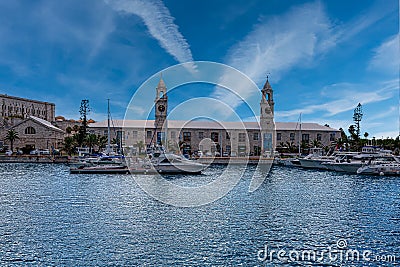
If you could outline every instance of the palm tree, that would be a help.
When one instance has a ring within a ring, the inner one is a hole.
[[[107,136],[103,136],[99,135],[97,137],[98,141],[97,143],[99,150],[100,150],[106,147],[108,140]]]
[[[321,142],[319,140],[315,139],[312,141],[312,146],[316,148],[320,147],[321,146]]]
[[[75,138],[70,136],[67,137],[66,136],[62,145],[62,150],[64,151],[70,156],[75,152],[76,142]]]
[[[10,141],[10,146],[12,152],[13,150],[14,141],[19,138],[18,132],[14,131],[16,130],[11,129],[7,132],[7,134],[5,138],[6,140]]]
[[[97,135],[93,134],[90,134],[85,137],[85,141],[90,150],[88,151],[92,151],[92,148],[96,145],[97,145],[98,142]]]

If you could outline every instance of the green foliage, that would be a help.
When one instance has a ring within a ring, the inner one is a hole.
[[[5,139],[9,141],[10,143],[10,147],[12,152],[13,150],[13,145],[15,141],[15,140],[19,139],[19,134],[15,130],[11,129],[7,132]]]
[[[71,156],[75,151],[77,145],[76,138],[75,136],[69,136],[64,138],[64,142],[63,142],[61,150],[62,150],[67,153],[67,154]]]
[[[77,141],[79,146],[82,146],[85,141],[87,134],[87,115],[88,115],[90,111],[89,104],[89,100],[82,100],[81,103],[80,109],[79,111],[81,116],[80,118],[82,122],[82,123],[79,129],[79,133]]]

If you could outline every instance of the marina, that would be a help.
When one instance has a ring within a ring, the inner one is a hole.
[[[260,266],[265,264],[257,258],[257,253],[267,245],[271,248],[279,247],[289,250],[299,248],[321,250],[336,243],[339,238],[345,239],[350,248],[370,249],[374,255],[400,255],[398,220],[400,216],[399,196],[400,180],[396,177],[386,177],[363,175],[362,179],[357,175],[306,169],[274,166],[261,188],[253,193],[247,191],[252,176],[257,175],[255,166],[248,166],[241,180],[227,196],[208,205],[195,208],[185,209],[174,207],[153,199],[138,186],[134,179],[141,176],[96,174],[70,175],[68,166],[63,164],[50,164],[0,163],[1,181],[0,208],[0,241],[2,245],[0,264],[5,266],[10,265],[97,266],[106,265],[153,266],[165,266],[171,264],[198,266],[222,266],[243,265]],[[222,165],[214,165],[200,175],[180,175],[168,176],[169,181],[180,186],[197,186],[209,183],[225,170]],[[146,175],[148,183],[157,183],[157,176]],[[364,262],[350,262],[355,266],[377,266]],[[241,166],[234,166],[233,172],[241,172]],[[279,262],[276,258],[272,264],[279,266]]]

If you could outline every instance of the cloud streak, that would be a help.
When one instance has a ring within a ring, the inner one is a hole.
[[[396,34],[384,42],[378,47],[374,51],[374,55],[368,65],[368,70],[374,71],[387,74],[391,76],[398,76],[399,74],[400,58],[400,54],[399,35]]]
[[[355,108],[355,103],[368,104],[383,101],[391,98],[395,96],[399,89],[399,80],[397,79],[371,87],[380,89],[363,93],[359,88],[365,88],[367,85],[359,84],[352,84],[348,83],[336,84],[324,88],[324,91],[331,92],[332,95],[326,95],[329,97],[334,99],[334,100],[320,104],[308,105],[302,104],[303,108],[277,112],[277,117],[282,118],[289,118],[298,116],[300,113],[305,114],[311,114],[320,111],[327,112],[326,116],[333,116]]]
[[[157,40],[162,48],[163,48],[180,63],[188,62],[193,60],[192,54],[189,45],[186,40],[180,32],[178,26],[174,23],[174,19],[171,15],[167,7],[159,0],[144,1],[138,0],[103,0],[108,4],[116,11],[136,15],[142,18],[151,36]]]
[[[332,35],[331,24],[321,4],[318,2],[307,4],[293,8],[284,15],[270,18],[256,25],[252,31],[240,42],[231,49],[227,57],[227,64],[237,68],[245,73],[251,78],[257,81],[266,76],[266,72],[272,72],[275,80],[277,80],[294,65],[309,64],[315,56],[331,48],[336,43],[331,38]]]

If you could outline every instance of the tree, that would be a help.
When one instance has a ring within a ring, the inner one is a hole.
[[[10,147],[12,152],[13,151],[13,147],[14,143],[15,140],[19,139],[19,137],[18,132],[14,131],[16,130],[10,129],[7,133],[6,137],[4,138],[10,142]]]
[[[69,136],[64,138],[64,141],[62,145],[62,150],[68,154],[70,157],[75,151],[76,144],[76,140],[73,136]]]
[[[87,119],[87,115],[88,115],[90,111],[89,104],[89,100],[82,100],[79,112],[81,116],[80,118],[82,122],[82,123],[79,130],[78,140],[78,145],[81,146],[82,146],[87,134],[87,124],[88,126]]]
[[[319,140],[315,139],[312,141],[312,145],[311,143],[312,147],[313,147],[317,148],[321,146],[321,142]]]
[[[79,131],[79,126],[75,124],[72,128],[72,129],[75,133]]]
[[[108,140],[109,139],[105,136],[98,135],[97,137],[98,141],[97,145],[98,145],[99,150],[100,150],[106,147]]]
[[[66,128],[66,133],[68,134],[72,134],[71,133],[73,129],[69,126]]]
[[[98,140],[97,135],[93,134],[90,134],[86,136],[85,141],[86,144],[89,148],[91,152],[93,148],[93,147],[98,144]]]
[[[360,136],[360,132],[361,128],[360,127],[360,123],[362,119],[363,115],[362,108],[362,106],[360,102],[354,110],[353,120],[355,123],[355,133],[357,137],[358,138],[353,140],[359,140]]]

